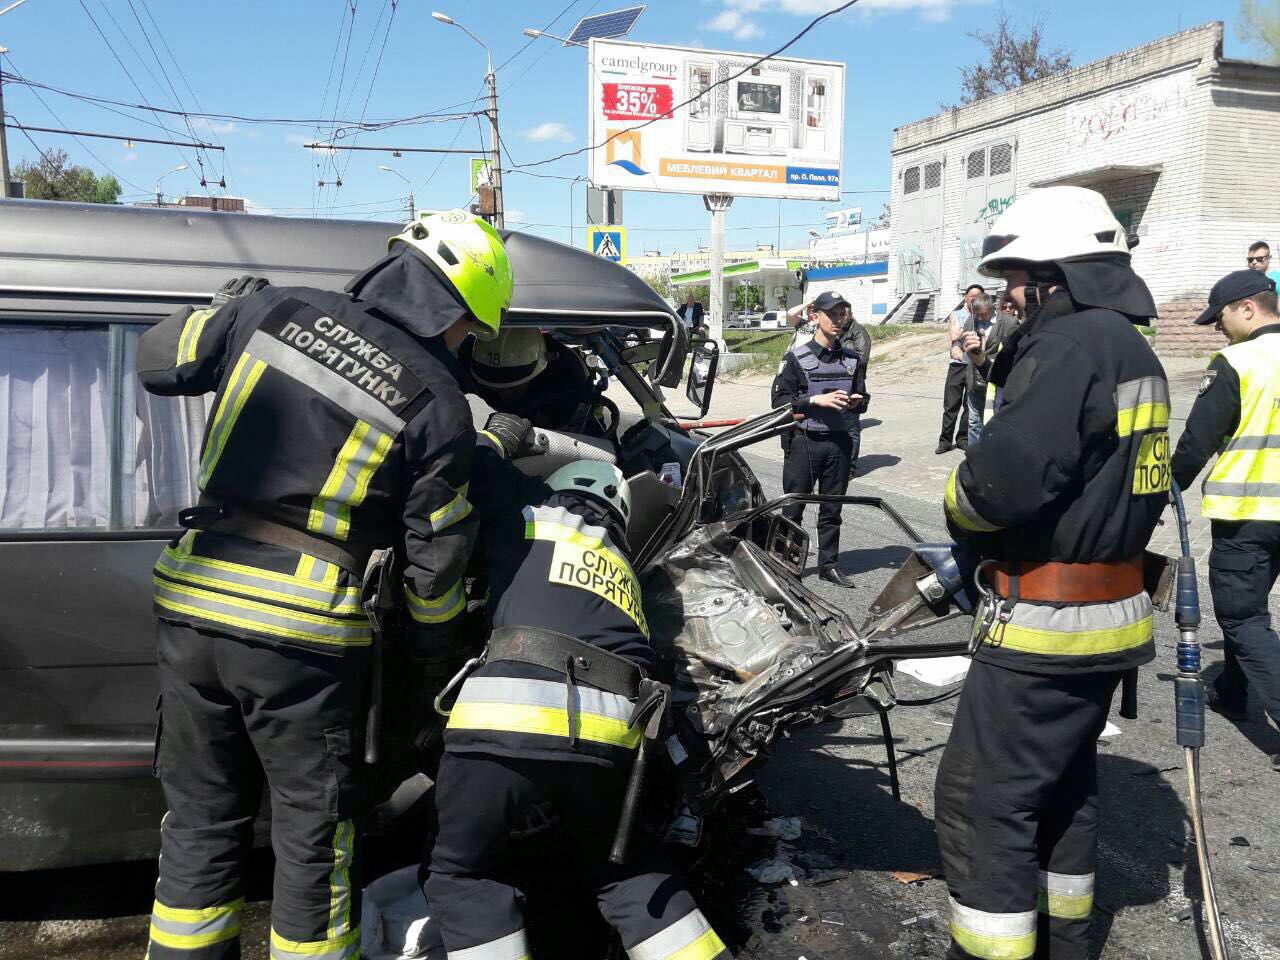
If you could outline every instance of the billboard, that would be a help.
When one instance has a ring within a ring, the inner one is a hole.
[[[775,57],[752,67],[757,55],[610,40],[592,40],[589,45],[589,143],[597,146],[589,154],[589,179],[596,188],[839,201],[844,119],[844,63]]]

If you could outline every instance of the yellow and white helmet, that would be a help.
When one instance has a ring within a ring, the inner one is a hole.
[[[435,213],[425,213],[388,241],[388,248],[394,250],[396,243],[404,243],[434,266],[478,322],[474,332],[478,339],[490,340],[498,335],[503,317],[511,301],[513,290],[513,272],[501,237],[491,224],[461,209]]]
[[[983,246],[983,257],[978,266],[978,272],[986,277],[1001,278],[1005,270],[1023,264],[1054,264],[1105,254],[1119,254],[1130,258],[1130,246],[1125,230],[1102,195],[1095,191],[1075,186],[1056,186],[1030,190],[1021,196],[995,221]]]
[[[476,343],[471,354],[471,374],[480,385],[501,389],[525,385],[547,368],[547,351],[543,335],[538,329],[517,327],[502,330],[498,337],[489,341]]]

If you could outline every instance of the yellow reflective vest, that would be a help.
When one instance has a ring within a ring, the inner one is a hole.
[[[1203,483],[1202,514],[1212,519],[1232,521],[1255,520],[1280,521],[1280,336],[1262,336],[1229,346],[1219,353],[1236,372],[1240,381],[1240,417],[1235,433],[1225,440],[1218,460]]]

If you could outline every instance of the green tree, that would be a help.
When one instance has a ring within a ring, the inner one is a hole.
[[[994,28],[990,31],[975,30],[968,33],[969,37],[982,45],[988,53],[988,60],[961,67],[961,94],[959,106],[975,103],[1035,80],[1065,72],[1072,67],[1072,55],[1063,48],[1050,48],[1045,40],[1046,16],[1041,12],[1020,28],[1002,6],[996,14]],[[955,105],[942,104],[944,109],[953,109]]]
[[[43,153],[37,163],[23,161],[14,168],[14,176],[24,183],[24,196],[29,199],[37,199],[116,204],[123,189],[114,176],[99,176],[87,167],[71,164],[67,153],[62,150],[51,150]]]
[[[1280,64],[1280,0],[1241,0],[1240,11],[1240,21],[1237,27],[1238,36],[1245,42],[1261,49],[1265,58],[1271,62]]]

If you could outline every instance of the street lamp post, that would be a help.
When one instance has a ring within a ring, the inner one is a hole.
[[[415,207],[414,198],[411,181],[398,171],[387,165],[380,164],[378,168],[382,171],[390,173],[398,177],[404,181],[408,187],[407,201],[408,213],[408,219],[412,222],[415,218]]]
[[[576,46],[581,48],[585,48],[586,44],[579,41],[570,40],[563,37],[552,34],[546,31],[533,28],[526,28],[522,30],[522,34],[531,39],[545,38],[558,41],[567,46]]]
[[[163,197],[161,189],[161,184],[164,179],[171,174],[187,170],[188,166],[184,163],[177,166],[163,174],[155,180],[156,204],[157,207],[163,207]]]
[[[493,225],[498,229],[504,229],[504,209],[502,193],[502,183],[496,78],[493,66],[491,51],[479,38],[464,26],[445,14],[434,10],[431,15],[437,22],[457,27],[485,50],[487,59],[486,85],[488,92],[488,105],[487,112],[490,124],[491,144],[489,168],[494,200]]]

